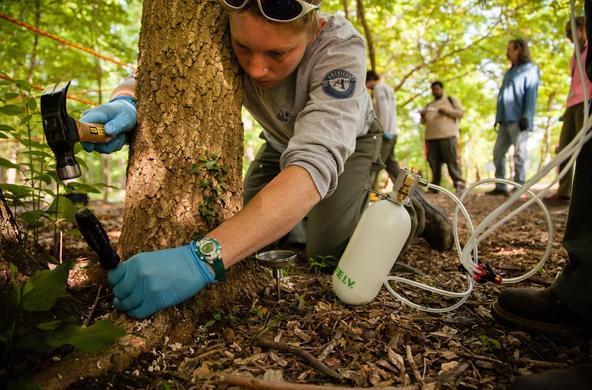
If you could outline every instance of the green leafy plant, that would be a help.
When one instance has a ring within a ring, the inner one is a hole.
[[[318,256],[307,257],[307,261],[310,268],[314,273],[320,273],[328,270],[333,267],[337,264],[335,257],[330,255],[326,256],[322,256],[318,255]]]
[[[3,319],[0,323],[0,356],[1,366],[7,368],[9,376],[16,378],[25,374],[35,361],[41,357],[43,353],[50,353],[61,347],[68,345],[74,347],[83,352],[97,352],[105,350],[118,339],[126,334],[124,330],[105,320],[100,320],[87,327],[78,326],[70,321],[56,319],[50,311],[66,293],[66,285],[69,271],[72,267],[72,262],[59,265],[51,270],[37,271],[28,281],[22,276],[14,265],[10,264],[11,276],[11,283],[8,295],[8,305],[11,306],[9,313],[3,313]],[[2,383],[2,377],[0,373],[0,386]],[[34,350],[38,355],[29,353]]]
[[[492,349],[501,349],[501,344],[498,340],[491,338],[486,335],[481,335],[480,334],[479,339],[484,348],[491,350]]]
[[[47,143],[42,128],[41,117],[37,101],[38,97],[33,94],[32,85],[25,80],[8,81],[0,80],[0,139],[7,139],[3,148],[8,149],[15,158],[11,160],[0,157],[0,168],[17,170],[16,183],[0,183],[0,187],[19,224],[23,236],[22,241],[29,249],[37,247],[40,233],[44,228],[53,229],[54,238],[65,222],[73,223],[76,206],[68,199],[60,194],[75,192],[87,194],[100,192],[97,186],[79,182],[70,182],[64,185],[59,179],[55,171],[55,157]],[[85,168],[86,164],[82,157],[76,160]],[[78,144],[76,151],[81,151]]]
[[[199,205],[198,210],[205,223],[208,230],[220,225],[223,221],[223,216],[221,211],[226,204],[223,194],[227,191],[226,185],[227,169],[219,163],[221,156],[217,154],[210,154],[206,156],[200,155],[197,163],[192,165],[191,169],[191,173],[200,176],[199,186],[202,192],[202,200]]]

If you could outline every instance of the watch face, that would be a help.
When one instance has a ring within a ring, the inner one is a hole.
[[[214,242],[210,240],[206,241],[200,245],[200,251],[206,256],[214,254],[216,251],[216,246]]]

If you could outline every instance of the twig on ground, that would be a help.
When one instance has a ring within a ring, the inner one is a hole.
[[[306,360],[310,366],[316,369],[322,373],[327,376],[338,380],[342,379],[341,375],[324,364],[307,352],[293,346],[291,346],[285,343],[273,341],[260,337],[255,340],[255,344],[266,347],[286,351],[298,356]]]
[[[457,377],[470,368],[470,364],[466,363],[463,363],[452,369],[442,374],[437,376],[436,381],[441,384],[444,384],[448,382],[452,381]]]
[[[397,261],[393,266],[392,272],[397,272],[406,271],[422,276],[426,276],[428,275],[424,272],[410,265],[403,262]]]
[[[342,332],[338,331],[329,343],[325,348],[322,353],[318,356],[318,361],[323,362],[333,350],[342,337]]]
[[[516,361],[514,362],[526,364],[542,368],[564,368],[570,365],[566,364],[568,363],[558,362],[554,362],[535,360],[524,358],[519,358],[514,360]]]
[[[362,389],[359,387],[349,387],[333,386],[329,385],[325,386],[321,385],[313,385],[297,383],[275,382],[265,381],[258,379],[235,375],[225,375],[220,376],[219,381],[230,385],[239,386],[246,389],[263,390],[321,390],[325,389],[336,390],[349,390]],[[381,387],[380,390],[418,390],[420,387],[416,384],[411,386],[397,387]]]
[[[216,348],[205,352],[195,357],[195,360],[200,360],[211,355],[224,351],[225,348],[223,347],[219,347],[221,348]]]
[[[185,381],[190,381],[191,379],[189,376],[181,372],[177,371],[168,370],[164,370],[160,373]]]
[[[96,297],[94,302],[90,309],[89,313],[87,317],[83,323],[83,327],[87,327],[92,319],[95,310],[99,300],[101,291],[102,291],[102,286],[99,286],[98,289]]]
[[[481,355],[476,355],[460,351],[454,351],[457,355],[477,360],[480,360],[489,362],[502,365],[506,367],[507,363],[497,359]]]
[[[421,389],[425,389],[426,385],[423,378],[419,372],[417,365],[413,357],[413,355],[411,349],[409,345],[406,345],[406,356],[409,364],[413,372],[415,378],[418,382],[421,388]]]

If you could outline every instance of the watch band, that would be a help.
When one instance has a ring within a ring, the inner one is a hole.
[[[215,275],[215,280],[218,281],[225,281],[226,279],[225,268],[222,260],[221,257],[217,257],[211,261],[211,263],[208,262],[212,267],[214,271]]]

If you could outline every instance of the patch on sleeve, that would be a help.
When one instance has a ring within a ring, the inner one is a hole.
[[[342,99],[348,98],[352,96],[355,90],[356,84],[356,77],[348,71],[341,69],[334,69],[326,74],[321,84],[324,92],[328,95],[335,98]]]

